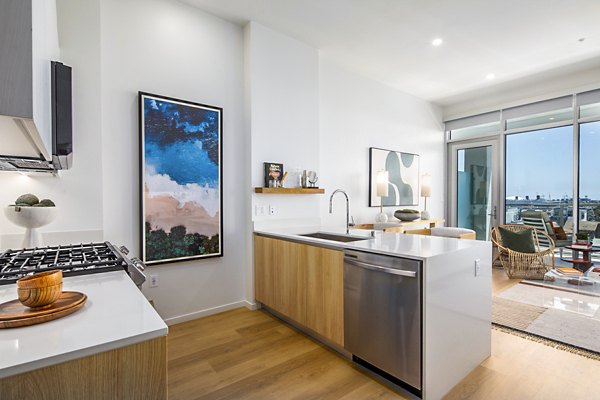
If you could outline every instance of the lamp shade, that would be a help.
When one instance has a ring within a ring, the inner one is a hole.
[[[388,171],[382,170],[377,173],[376,184],[377,182],[377,196],[383,197],[387,197],[388,195],[388,188],[389,176]]]
[[[429,174],[424,174],[421,178],[421,196],[424,197],[431,197],[431,175]]]

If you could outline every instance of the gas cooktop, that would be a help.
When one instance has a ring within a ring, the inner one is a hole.
[[[138,258],[127,259],[128,251],[124,246],[117,248],[109,242],[102,243],[87,243],[22,249],[16,250],[9,249],[0,254],[0,285],[13,283],[25,276],[44,271],[58,269],[62,270],[65,277],[78,275],[98,273],[121,270],[126,270],[139,288],[146,278],[143,273],[144,265]]]

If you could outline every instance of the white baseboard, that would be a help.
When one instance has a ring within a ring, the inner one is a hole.
[[[219,306],[198,311],[191,313],[169,318],[163,320],[169,326],[212,315],[227,311],[238,308],[245,307],[251,310],[255,310],[257,307],[256,303],[252,303],[245,300],[235,302]]]
[[[245,307],[249,309],[250,310],[257,310],[259,307],[257,303],[255,302],[253,303],[246,300],[242,302],[245,303]]]

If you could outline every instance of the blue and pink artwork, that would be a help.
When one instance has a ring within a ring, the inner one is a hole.
[[[141,151],[141,182],[142,258],[145,263],[151,264],[219,256],[223,255],[222,231],[222,108],[215,107],[139,92]]]

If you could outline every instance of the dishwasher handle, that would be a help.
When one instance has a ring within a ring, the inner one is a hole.
[[[370,270],[388,273],[391,274],[408,277],[415,278],[417,273],[414,271],[409,271],[398,269],[393,268],[389,268],[367,263],[362,262],[347,258],[345,258],[345,263],[365,268]]]

